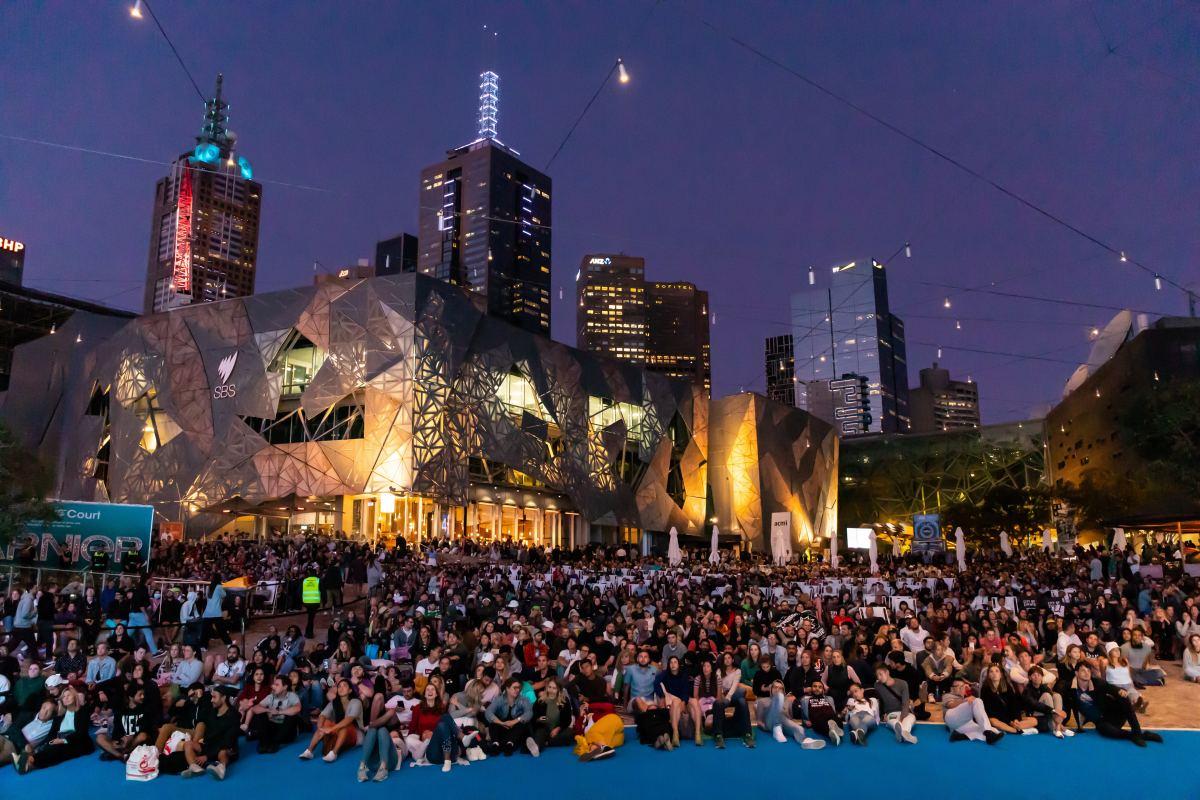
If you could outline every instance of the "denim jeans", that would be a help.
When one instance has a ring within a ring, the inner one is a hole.
[[[717,698],[713,706],[713,723],[714,733],[726,736],[740,736],[750,732],[749,711],[743,688],[735,689],[731,700],[726,700],[723,694]],[[726,720],[725,709],[731,706],[735,709],[732,721]]]
[[[148,617],[144,612],[134,612],[129,613],[127,624],[134,646],[141,640],[145,641],[148,652],[153,653],[158,651]]]
[[[368,727],[364,734],[361,764],[369,769],[377,769],[380,764],[386,764],[389,771],[397,767],[397,751],[388,729],[384,727]]]
[[[860,711],[849,714],[848,721],[848,727],[852,730],[859,730],[868,733],[876,727],[877,723],[873,714],[865,711]]]

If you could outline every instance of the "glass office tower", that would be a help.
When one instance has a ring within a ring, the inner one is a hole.
[[[834,423],[843,435],[884,432],[901,433],[909,431],[908,386],[903,322],[889,310],[885,266],[871,258],[807,271],[805,288],[793,295],[791,312],[796,382],[796,405]],[[864,379],[868,390],[864,402],[830,402],[830,393],[843,399],[861,394],[847,390],[841,381],[851,381],[858,386]]]

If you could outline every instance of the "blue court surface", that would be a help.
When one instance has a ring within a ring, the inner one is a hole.
[[[381,784],[354,780],[360,751],[351,750],[334,763],[298,761],[299,744],[271,756],[257,756],[252,743],[221,785],[207,775],[188,780],[166,775],[144,784],[125,781],[122,766],[93,756],[19,777],[10,766],[0,769],[0,799],[84,796],[126,791],[125,798],[171,797],[181,800],[210,800],[217,794],[239,798],[335,798],[352,792],[363,796],[496,797],[542,794],[583,798],[617,798],[623,792],[651,795],[659,799],[708,797],[880,796],[892,800],[953,796],[996,798],[1142,797],[1163,800],[1200,798],[1200,771],[1196,768],[1200,731],[1164,731],[1164,743],[1140,749],[1130,743],[1104,740],[1092,732],[1062,742],[1049,736],[1009,736],[994,746],[971,742],[949,743],[944,727],[920,724],[914,731],[921,739],[916,746],[899,746],[887,730],[875,731],[865,749],[845,743],[839,748],[805,752],[793,743],[779,744],[762,734],[753,752],[734,740],[722,751],[686,743],[675,752],[659,752],[631,741],[606,762],[580,763],[567,749],[552,749],[536,760],[526,755],[492,758],[442,774],[438,767],[404,768]]]

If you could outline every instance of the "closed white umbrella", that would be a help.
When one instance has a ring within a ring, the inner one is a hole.
[[[966,549],[964,533],[961,527],[957,527],[955,533],[955,541],[957,562],[959,571],[966,571]]]
[[[711,545],[709,559],[710,563],[715,564],[719,563],[720,559],[718,548],[718,540],[719,532],[718,528],[714,523],[711,538]]]
[[[682,554],[680,548],[678,537],[678,532],[676,527],[671,527],[669,534],[668,559],[670,566],[678,566],[682,561]]]
[[[873,575],[879,573],[877,561],[878,557],[877,540],[877,534],[873,529],[869,537],[869,548],[870,570]]]
[[[1050,529],[1044,529],[1042,536],[1042,550],[1049,552],[1052,546]]]
[[[1118,527],[1114,529],[1114,533],[1112,545],[1112,550],[1125,550],[1127,546],[1126,534],[1123,528]]]
[[[1011,557],[1013,554],[1013,550],[1007,532],[1002,532],[1000,535],[1000,547],[1002,551],[1006,556]]]
[[[773,526],[772,535],[772,557],[774,562],[779,565],[785,564],[790,561],[792,554],[790,536],[790,532],[786,529],[776,530]]]
[[[830,541],[830,551],[831,555],[830,562],[832,568],[837,569],[839,565],[838,548],[838,536],[836,530],[831,534]]]

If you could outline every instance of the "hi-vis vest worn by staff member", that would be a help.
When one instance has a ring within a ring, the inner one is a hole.
[[[321,600],[319,585],[319,578],[316,576],[310,576],[305,578],[302,584],[302,603],[306,605],[319,605]]]

